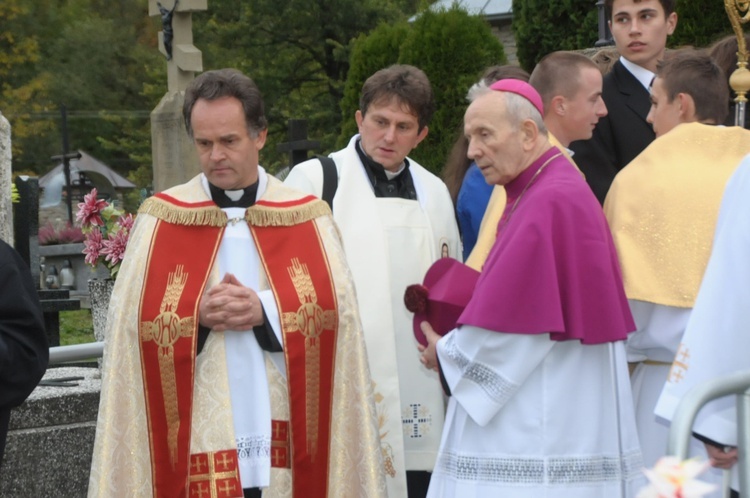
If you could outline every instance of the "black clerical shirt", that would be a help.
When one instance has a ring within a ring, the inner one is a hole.
[[[404,158],[404,168],[398,175],[391,179],[388,179],[385,168],[379,163],[370,158],[361,148],[361,141],[358,141],[355,148],[364,166],[369,179],[373,187],[374,191],[376,197],[382,197],[401,198],[411,200],[417,200],[416,192],[412,177],[409,171],[409,164],[408,159]]]

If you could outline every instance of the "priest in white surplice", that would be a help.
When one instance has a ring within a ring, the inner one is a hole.
[[[655,410],[657,415],[671,420],[682,397],[695,386],[722,376],[750,369],[750,335],[748,328],[750,317],[750,215],[750,156],[746,156],[729,181],[722,200],[711,254],[694,307],[677,354],[672,365],[668,381],[664,387]],[[713,464],[720,468],[731,468],[738,462],[736,396],[728,396],[709,403],[699,411],[693,426],[694,434],[703,439]],[[738,489],[738,473],[735,468],[733,488]]]
[[[338,185],[332,200],[333,216],[341,231],[348,262],[353,274],[360,308],[379,415],[381,442],[386,466],[389,497],[400,498],[408,495],[412,498],[424,495],[435,458],[443,425],[445,401],[435,374],[420,365],[410,316],[403,303],[403,292],[408,285],[421,280],[431,264],[446,251],[450,257],[460,257],[460,242],[451,198],[443,182],[407,156],[428,134],[427,125],[435,107],[429,81],[422,71],[412,66],[396,65],[376,72],[365,82],[356,118],[359,130],[345,149],[332,153]],[[321,161],[314,159],[295,166],[285,180],[286,184],[323,198],[326,188]]]
[[[637,439],[623,341],[634,328],[623,290],[614,248],[601,208],[578,171],[558,148],[548,142],[541,97],[529,84],[515,80],[501,80],[479,94],[466,111],[464,129],[469,141],[469,156],[476,161],[489,183],[505,185],[508,202],[498,225],[498,234],[471,297],[454,330],[440,339],[427,322],[421,324],[429,342],[421,361],[440,370],[444,388],[451,395],[438,459],[429,490],[428,497],[602,498],[634,496],[642,481],[640,476],[641,458]]]

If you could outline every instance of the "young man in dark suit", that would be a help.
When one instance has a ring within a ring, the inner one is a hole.
[[[575,153],[575,160],[600,202],[603,203],[610,185],[616,174],[656,138],[652,126],[646,120],[650,107],[649,87],[654,76],[657,62],[663,58],[666,46],[667,37],[672,34],[677,24],[677,15],[674,10],[675,0],[605,0],[605,8],[609,16],[609,26],[621,57],[605,77],[603,83],[603,98],[609,114],[599,121],[590,140],[571,143],[570,147]]]

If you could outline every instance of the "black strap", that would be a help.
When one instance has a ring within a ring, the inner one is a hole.
[[[338,176],[336,166],[333,160],[327,156],[317,156],[321,164],[323,172],[323,186],[321,199],[327,203],[331,209],[331,212],[333,209],[332,203],[336,192],[338,184]]]

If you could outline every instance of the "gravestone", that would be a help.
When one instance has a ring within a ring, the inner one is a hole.
[[[38,242],[39,192],[38,179],[34,177],[18,176],[15,181],[20,197],[14,213],[15,239],[15,248],[22,258],[29,266],[33,280],[36,284],[45,322],[45,327],[49,346],[60,346],[60,325],[59,312],[68,311],[80,309],[80,301],[76,299],[70,299],[70,290],[55,288],[50,289],[41,281],[47,281],[41,273],[40,252]]]
[[[159,33],[159,49],[167,57],[168,91],[151,114],[151,127],[154,192],[160,192],[172,186],[186,182],[200,172],[200,167],[191,141],[187,134],[182,114],[185,88],[194,78],[196,72],[202,72],[202,53],[193,45],[192,28],[192,12],[207,10],[207,0],[149,0],[149,16],[161,16],[164,30]]]
[[[308,160],[308,151],[316,149],[320,147],[320,141],[313,141],[308,139],[308,131],[307,120],[303,119],[290,119],[288,122],[288,142],[282,143],[277,145],[277,150],[281,152],[287,152],[289,155],[289,169],[293,168],[295,165]]]
[[[20,198],[15,208],[14,217],[14,247],[29,267],[35,282],[39,282],[40,265],[38,240],[39,198],[39,190],[38,177],[19,176],[14,180]]]
[[[0,193],[0,234],[0,238],[13,247],[13,229],[11,189],[11,129],[10,124],[0,111]]]

